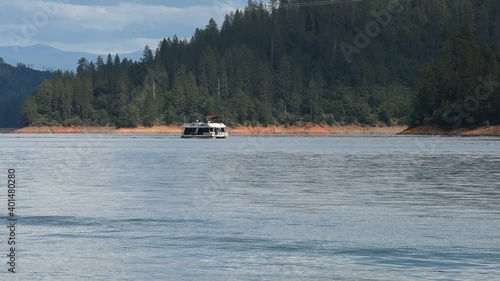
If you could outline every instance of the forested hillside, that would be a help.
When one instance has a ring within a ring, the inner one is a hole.
[[[437,124],[444,128],[457,128],[461,127],[500,124],[500,56],[492,51],[491,47],[485,44],[480,45],[474,42],[474,33],[469,25],[464,25],[459,33],[450,35],[444,46],[444,52],[439,59],[426,66],[422,76],[422,85],[415,101],[415,114],[412,121],[412,125],[429,124]]]
[[[29,125],[104,125],[129,126],[179,123],[200,118],[206,114],[221,114],[229,124],[291,124],[299,122],[309,122],[335,124],[356,123],[369,124],[418,124],[431,120],[438,121],[443,115],[454,100],[468,94],[478,75],[490,73],[494,82],[497,76],[500,40],[500,0],[366,0],[361,2],[288,7],[284,4],[297,1],[282,1],[280,8],[272,12],[261,4],[249,2],[246,9],[229,14],[220,26],[212,19],[205,28],[196,30],[191,40],[181,40],[176,37],[165,39],[155,48],[145,47],[142,60],[135,62],[110,55],[93,62],[81,59],[76,73],[56,72],[53,79],[40,84],[33,97],[24,102],[23,115]],[[485,121],[495,114],[492,108],[487,115],[469,122]],[[481,106],[493,107],[488,99]],[[312,4],[317,1],[300,0]]]
[[[0,60],[0,128],[10,128],[21,127],[23,123],[20,113],[22,103],[36,88],[44,79],[51,79],[51,73],[34,70],[29,68],[22,64],[20,64],[15,67],[5,63],[1,57]]]

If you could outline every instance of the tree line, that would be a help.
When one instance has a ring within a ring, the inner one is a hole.
[[[498,75],[489,64],[497,61],[500,43],[499,19],[500,9],[499,0],[397,0],[399,13],[387,13],[394,1],[381,0],[318,6],[306,6],[282,8],[270,11],[261,3],[249,1],[246,8],[227,14],[220,28],[212,18],[204,29],[197,29],[190,40],[181,40],[175,36],[161,41],[155,49],[145,46],[142,60],[134,61],[116,56],[99,57],[94,63],[83,58],[78,61],[76,72],[54,72],[51,80],[44,81],[24,103],[22,113],[27,125],[107,125],[120,127],[149,126],[160,124],[176,124],[201,118],[208,114],[221,114],[229,124],[293,124],[307,122],[334,124],[360,123],[369,125],[418,124],[436,117],[453,118],[453,114],[442,116],[454,101],[468,95],[472,84],[471,77],[480,73]],[[481,117],[474,115],[473,122],[495,121],[493,109]],[[494,93],[481,106],[493,108]],[[449,63],[458,56],[462,60],[451,68]],[[366,38],[370,39],[360,48],[360,38]],[[450,95],[450,87],[457,91]]]

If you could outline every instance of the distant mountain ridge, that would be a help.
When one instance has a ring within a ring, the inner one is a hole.
[[[84,52],[75,52],[65,51],[45,45],[39,44],[25,47],[15,46],[4,46],[0,47],[0,57],[2,57],[6,63],[13,65],[20,63],[24,64],[36,70],[63,70],[75,71],[77,66],[78,59],[84,56],[87,60],[95,62],[99,54]],[[126,58],[134,60],[138,60],[142,56],[143,52],[141,51],[131,53],[119,54],[121,59]],[[105,58],[109,54],[102,54]],[[116,54],[110,54],[114,56]]]

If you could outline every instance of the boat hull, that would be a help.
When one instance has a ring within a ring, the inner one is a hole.
[[[202,139],[221,139],[226,138],[229,136],[226,134],[224,135],[219,135],[215,136],[209,135],[182,135],[181,138],[185,138]]]

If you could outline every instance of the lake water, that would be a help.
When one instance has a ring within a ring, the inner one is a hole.
[[[358,137],[324,136],[233,136],[225,140],[187,140],[172,136],[60,135],[0,135],[0,171],[5,185],[0,195],[1,220],[7,226],[7,169],[17,169],[16,276],[7,273],[8,229],[1,230],[0,253],[3,258],[0,280],[500,280],[500,138],[491,138],[362,136]]]

